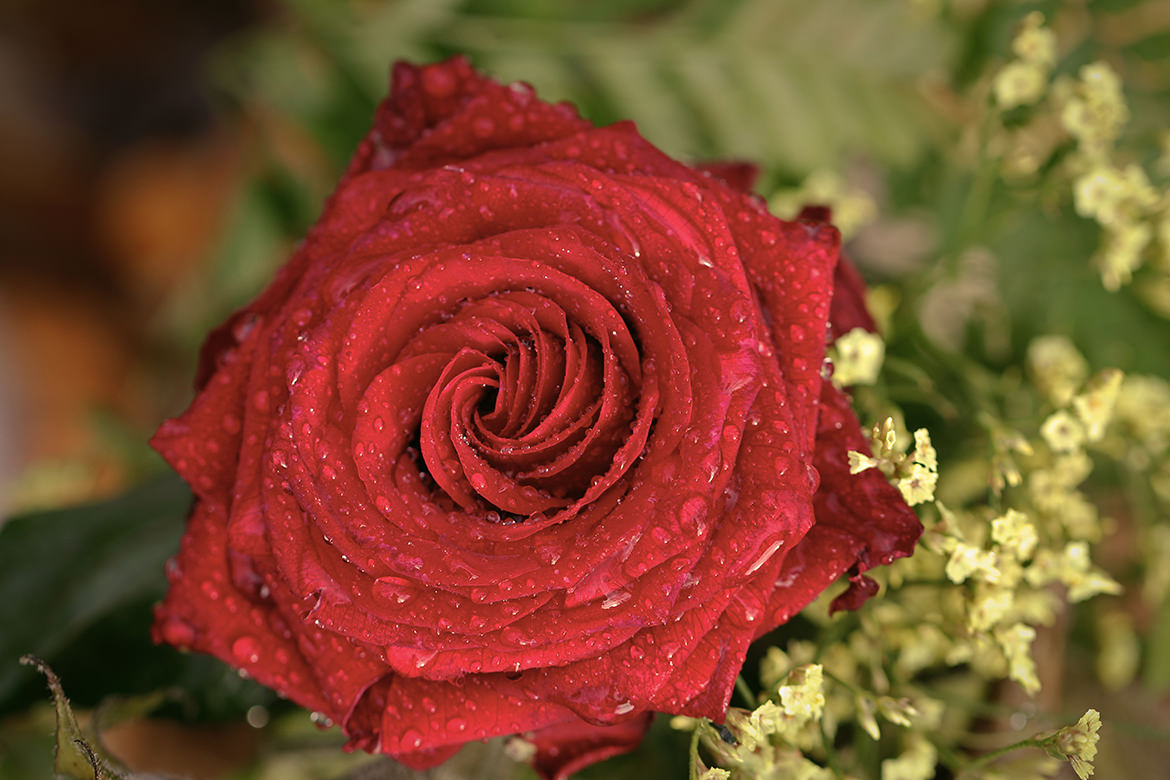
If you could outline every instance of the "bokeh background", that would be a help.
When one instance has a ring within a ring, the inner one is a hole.
[[[547,99],[569,99],[598,124],[632,117],[650,140],[683,159],[742,158],[761,163],[761,192],[783,210],[803,198],[839,198],[853,221],[850,248],[869,280],[912,300],[928,338],[969,354],[994,370],[1017,363],[1030,337],[1047,332],[1068,333],[1092,364],[1170,378],[1170,334],[1165,303],[1139,283],[1106,293],[1088,259],[1099,238],[1096,226],[1071,211],[1068,192],[1038,180],[993,188],[972,216],[971,191],[978,190],[989,73],[1009,58],[1012,32],[1027,11],[1042,10],[1060,39],[1060,71],[1072,74],[1086,62],[1104,58],[1122,75],[1132,114],[1124,139],[1134,160],[1156,170],[1170,126],[1170,4],[1159,0],[1024,3],[983,0],[572,0],[347,0],[8,1],[0,18],[0,516],[78,505],[148,484],[123,507],[173,506],[174,484],[152,487],[164,467],[144,443],[156,425],[189,401],[194,357],[203,334],[258,291],[309,226],[386,90],[389,63],[398,58],[427,61],[462,52],[501,81],[527,80]],[[225,722],[161,731],[126,736],[123,749],[203,777],[290,776],[241,774],[267,743],[238,717],[267,722],[272,701],[210,663],[196,671],[226,690],[221,700],[198,704]],[[1066,707],[1127,697],[1125,749],[1103,747],[1102,777],[1126,777],[1141,766],[1157,774],[1170,760],[1166,662],[1120,691],[1105,690],[1074,668],[1091,662],[1058,646],[1049,660],[1081,684],[1061,686],[1041,706]],[[141,621],[141,612],[118,610],[156,597],[122,583],[104,604],[63,612],[53,640],[60,672],[83,707],[112,692],[142,693],[160,678],[100,663],[128,632],[93,628],[113,614]],[[47,743],[20,741],[44,725],[44,710],[30,715],[43,690],[31,674],[0,670],[0,753],[15,778],[47,776]],[[1170,633],[1165,608],[1134,605],[1139,626]],[[1123,540],[1111,554],[1118,569],[1133,564]],[[39,618],[10,606],[5,618],[34,624]],[[70,575],[46,562],[42,585]],[[1148,653],[1170,651],[1169,634]]]

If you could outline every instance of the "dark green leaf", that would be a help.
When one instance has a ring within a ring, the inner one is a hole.
[[[124,617],[119,611],[132,607],[149,615],[149,604],[160,597],[165,590],[164,563],[177,550],[190,500],[189,490],[177,477],[169,476],[115,499],[97,504],[11,518],[0,530],[0,643],[0,712],[9,710],[17,688],[31,681],[30,672],[17,664],[18,657],[31,653],[52,662],[77,638],[103,620]],[[117,664],[117,657],[101,660]]]

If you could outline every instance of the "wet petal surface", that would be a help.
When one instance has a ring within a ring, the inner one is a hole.
[[[435,66],[396,66],[393,87],[317,225],[264,294],[209,337],[201,361],[196,399],[185,414],[162,425],[153,443],[194,488],[198,500],[155,627],[156,639],[214,654],[341,725],[356,748],[389,753],[418,768],[441,762],[467,740],[524,733],[537,745],[535,767],[554,778],[636,745],[655,710],[721,718],[750,640],[786,620],[844,572],[854,577],[841,605],[854,606],[870,592],[863,570],[909,553],[921,529],[898,495],[875,471],[849,476],[845,452],[865,445],[847,398],[820,378],[827,337],[870,322],[862,304],[860,278],[838,259],[839,236],[819,211],[783,223],[747,193],[755,169],[739,163],[690,168],[665,157],[626,123],[595,129],[568,107],[541,102],[526,87],[497,85],[459,59]]]

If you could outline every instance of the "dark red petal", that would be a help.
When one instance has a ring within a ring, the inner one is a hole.
[[[876,325],[866,306],[865,300],[866,286],[863,279],[847,256],[842,252],[834,272],[834,289],[830,315],[830,322],[832,330],[831,338],[835,339],[855,328],[862,328],[871,332],[876,332]],[[831,210],[826,206],[806,206],[799,214],[797,219],[814,224],[831,224]]]
[[[531,765],[545,780],[564,780],[577,771],[607,758],[632,751],[640,744],[653,719],[653,713],[643,713],[637,717],[610,726],[599,726],[580,721],[571,721],[542,728],[526,736],[538,748]]]
[[[466,58],[457,57],[441,63],[421,67],[398,61],[392,71],[391,95],[379,105],[372,129],[358,147],[342,182],[362,172],[388,168],[407,169],[436,168],[498,148],[530,149],[534,145],[590,127],[568,104],[551,104],[535,99],[532,89],[524,84],[502,86],[472,69]]]
[[[846,591],[836,597],[832,602],[829,609],[830,614],[842,609],[853,610],[857,609],[879,591],[879,584],[874,580],[862,574],[855,574],[849,578],[849,586]]]
[[[750,193],[759,177],[760,171],[759,166],[753,163],[740,161],[711,161],[695,165],[696,169],[719,179],[733,189],[743,193]]]
[[[896,488],[876,468],[850,475],[847,452],[853,450],[869,454],[869,444],[845,394],[827,382],[822,388],[814,464],[822,478],[814,500],[815,524],[810,532],[789,555],[777,579],[777,587],[769,607],[775,623],[783,622],[805,606],[839,576],[847,571],[852,572],[851,588],[836,607],[855,608],[875,592],[871,579],[857,577],[863,571],[911,554],[922,531],[921,525]]]
[[[866,306],[865,299],[866,288],[864,281],[856,269],[846,256],[842,253],[834,273],[834,292],[831,306],[830,317],[833,339],[837,338],[855,328],[862,328],[871,332],[876,332],[876,325]]]
[[[180,551],[168,568],[169,590],[163,602],[156,607],[153,634],[155,641],[212,654],[309,709],[337,714],[321,693],[312,662],[301,653],[294,631],[300,631],[296,619],[281,613],[272,600],[256,600],[253,594],[240,592],[228,572],[228,552],[226,546],[226,519],[222,507],[210,502],[196,501]]]

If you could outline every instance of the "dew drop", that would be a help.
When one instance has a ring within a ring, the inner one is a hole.
[[[231,650],[232,654],[239,663],[256,663],[259,659],[260,644],[255,637],[245,635],[238,638],[233,642]]]
[[[748,568],[745,573],[750,574],[754,573],[762,567],[772,558],[782,545],[782,541],[777,540],[767,547]]]
[[[631,598],[632,594],[628,591],[623,590],[608,594],[605,599],[600,605],[602,609],[606,610],[615,608]]]
[[[705,499],[698,495],[690,497],[680,506],[679,519],[680,524],[684,530],[692,530],[696,535],[701,536],[706,532],[704,517],[707,511],[707,503]]]
[[[169,644],[182,648],[188,647],[195,642],[197,631],[192,625],[181,619],[173,617],[167,619],[161,626],[162,639]]]

